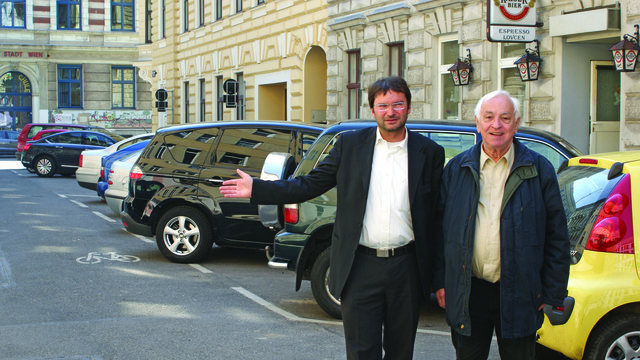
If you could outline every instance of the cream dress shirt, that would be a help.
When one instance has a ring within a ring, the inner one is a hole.
[[[376,249],[393,249],[407,244],[414,239],[410,209],[408,182],[408,168],[407,133],[403,141],[392,143],[383,140],[378,128],[374,149],[370,182],[361,236],[359,241],[360,245]]]
[[[476,227],[474,243],[472,270],[475,277],[494,283],[500,280],[500,226],[501,208],[505,184],[514,161],[514,151],[512,145],[507,153],[495,163],[482,149],[480,159],[480,195],[476,218]]]

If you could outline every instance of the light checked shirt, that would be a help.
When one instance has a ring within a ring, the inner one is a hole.
[[[406,245],[414,239],[410,209],[408,182],[408,153],[406,128],[404,141],[392,143],[383,140],[378,128],[374,149],[370,182],[362,231],[359,243],[367,247],[377,249],[391,249]]]
[[[472,269],[473,275],[481,279],[494,283],[500,279],[500,227],[501,209],[505,184],[514,161],[514,151],[512,145],[507,153],[500,158],[498,162],[494,162],[482,149],[480,159],[480,195],[476,218],[476,227],[474,243]]]

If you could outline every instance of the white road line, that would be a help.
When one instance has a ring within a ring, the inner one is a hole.
[[[213,273],[212,271],[198,264],[189,264],[190,266],[199,271],[205,274]]]
[[[231,288],[253,301],[275,313],[291,321],[295,321],[313,323],[327,325],[336,325],[341,326],[343,321],[337,321],[314,319],[303,318],[286,311],[265,300],[245,289],[241,287],[233,287]],[[417,329],[418,333],[435,335],[446,336],[450,336],[450,332],[431,330]]]
[[[105,215],[97,211],[92,211],[95,215],[109,222],[111,222],[113,223],[117,221],[113,219],[108,217]]]
[[[75,200],[69,200],[73,203],[79,206],[84,208],[88,208],[89,207],[85,204]]]

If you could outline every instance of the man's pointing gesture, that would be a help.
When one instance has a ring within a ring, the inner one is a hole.
[[[253,180],[250,175],[238,169],[236,170],[241,179],[232,179],[224,181],[222,185],[219,189],[221,194],[228,198],[250,198],[252,191]]]

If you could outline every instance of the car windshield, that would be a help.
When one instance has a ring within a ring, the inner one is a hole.
[[[582,254],[589,236],[589,232],[604,202],[609,194],[622,177],[618,177],[608,180],[609,169],[581,166],[571,166],[558,173],[558,181],[567,221],[571,245],[572,263],[577,263]]]

